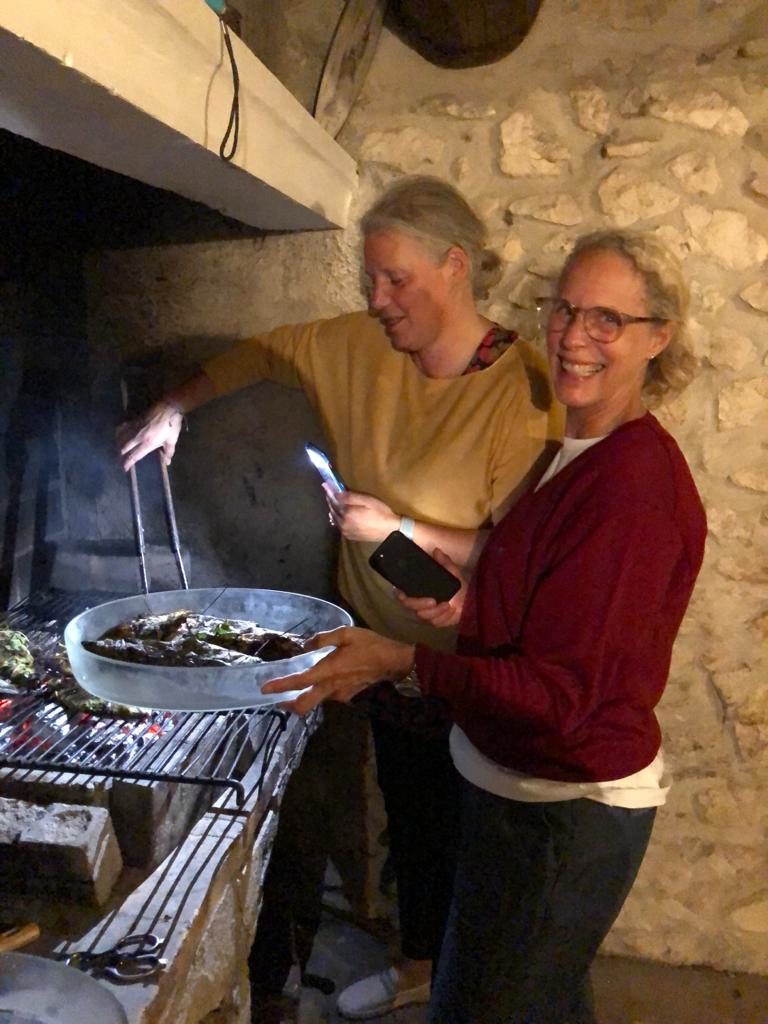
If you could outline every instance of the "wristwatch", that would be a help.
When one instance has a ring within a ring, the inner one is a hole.
[[[415,522],[413,518],[401,515],[398,529],[403,535],[409,539],[413,539],[413,537],[415,526]]]

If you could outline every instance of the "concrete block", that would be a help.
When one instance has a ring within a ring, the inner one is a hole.
[[[100,904],[105,902],[122,869],[122,859],[109,815],[105,808],[58,804],[45,807],[9,798],[0,798],[0,871],[13,888],[34,894],[43,893],[52,898],[90,898]]]

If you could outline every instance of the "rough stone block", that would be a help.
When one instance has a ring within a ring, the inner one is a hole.
[[[460,120],[481,120],[494,118],[496,114],[496,108],[491,103],[483,103],[469,102],[451,93],[430,96],[415,105],[415,112],[424,114],[428,116],[443,116],[450,117]]]
[[[607,97],[603,90],[593,85],[586,88],[572,90],[570,96],[577,122],[580,127],[597,135],[603,135],[608,129],[610,122],[610,109]]]
[[[611,140],[606,141],[601,151],[602,155],[607,158],[634,158],[645,155],[653,149],[656,144],[656,140],[643,137]]]
[[[686,192],[702,194],[714,194],[721,186],[721,180],[714,156],[710,153],[703,151],[687,151],[678,156],[667,165],[673,176],[679,181]]]
[[[513,216],[527,217],[536,220],[566,226],[573,226],[580,223],[583,219],[583,214],[576,200],[566,192],[552,195],[531,196],[515,200],[508,205],[508,212]]]
[[[687,125],[724,136],[743,136],[749,128],[749,123],[743,112],[715,90],[704,87],[684,88],[677,82],[655,83],[646,91],[644,112],[668,122]]]
[[[361,147],[361,156],[366,159],[386,162],[399,167],[406,173],[424,172],[425,168],[439,164],[445,150],[445,144],[442,139],[423,131],[408,127],[401,130],[372,132],[366,136]]]
[[[722,326],[716,333],[713,339],[709,354],[709,360],[712,365],[718,368],[732,369],[736,371],[741,371],[756,359],[756,348],[751,339],[742,334]]]
[[[705,252],[722,266],[730,269],[743,270],[761,263],[768,257],[768,239],[752,228],[746,216],[740,211],[721,209],[711,210],[701,205],[692,205],[683,210],[683,216],[691,231]]]
[[[568,148],[559,138],[540,132],[532,114],[528,112],[515,112],[500,125],[500,138],[502,151],[500,164],[502,172],[512,177],[527,177],[558,176],[566,170],[570,153]]]
[[[739,294],[742,299],[756,310],[761,312],[768,313],[768,284],[762,281],[756,281],[742,290]]]
[[[98,903],[105,901],[122,869],[122,860],[108,812],[104,808],[57,804],[44,807],[14,799],[0,798],[0,871],[10,886],[36,894],[55,895],[64,899],[90,897]]]
[[[615,170],[599,186],[598,193],[602,209],[619,228],[627,227],[639,220],[658,217],[670,212],[678,206],[679,198],[677,194],[665,186],[646,177],[621,170]]]
[[[721,390],[718,397],[718,421],[721,430],[729,430],[744,426],[755,428],[759,426],[765,427],[768,422],[768,380],[764,376],[732,383]]]

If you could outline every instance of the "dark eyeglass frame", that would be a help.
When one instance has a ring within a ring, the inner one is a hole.
[[[619,339],[627,325],[638,323],[651,323],[664,324],[670,322],[668,318],[653,316],[634,316],[620,312],[610,307],[597,306],[585,308],[574,306],[562,297],[548,296],[534,299],[540,319],[546,316],[546,321],[540,325],[557,333],[564,333],[581,313],[584,330],[592,340],[608,345]],[[590,319],[594,320],[594,314],[612,317],[618,321],[615,335],[608,338],[593,334],[594,326],[590,329]],[[567,323],[560,328],[550,328],[549,322],[556,309],[556,303],[563,307],[562,312],[567,318]]]

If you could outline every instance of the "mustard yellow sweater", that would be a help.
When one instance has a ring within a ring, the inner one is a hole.
[[[532,476],[542,472],[556,447],[545,443],[562,437],[562,412],[551,399],[543,360],[530,345],[518,340],[494,364],[479,372],[448,379],[432,379],[420,373],[409,357],[394,351],[377,321],[364,311],[306,324],[286,326],[241,342],[203,366],[219,396],[264,379],[303,389],[320,417],[335,464],[348,489],[377,496],[396,512],[428,523],[470,530],[497,521]],[[367,559],[376,544],[342,541],[338,577],[341,594],[372,629],[396,639],[452,649],[453,631],[433,629],[402,609],[389,584],[370,569]]]

